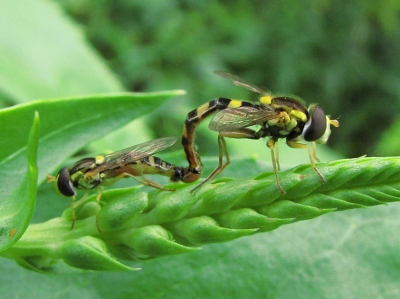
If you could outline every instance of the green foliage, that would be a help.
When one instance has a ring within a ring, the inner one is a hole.
[[[2,169],[0,176],[4,183],[10,183],[3,187],[1,191],[3,197],[0,206],[1,213],[0,222],[1,231],[0,234],[0,250],[4,250],[14,244],[23,234],[27,228],[33,214],[35,206],[37,190],[38,167],[36,166],[39,135],[39,114],[35,112],[32,126],[26,148],[23,148],[7,159],[3,159],[0,163]],[[27,161],[25,162],[27,165],[21,169],[21,177],[19,177],[12,183],[8,178],[11,169],[20,165],[17,161],[21,159],[26,154]]]
[[[398,120],[400,89],[398,82],[400,63],[397,55],[400,51],[399,13],[400,5],[398,1],[379,2],[372,0],[339,1],[327,0],[308,0],[299,2],[291,0],[254,1],[239,0],[228,4],[223,1],[207,1],[199,3],[187,0],[151,1],[105,1],[100,4],[95,0],[62,0],[63,6],[84,28],[89,39],[106,59],[128,89],[141,90],[160,90],[174,88],[182,88],[188,91],[190,102],[184,106],[182,114],[208,100],[217,96],[253,99],[257,98],[210,74],[216,69],[227,70],[261,86],[265,86],[275,93],[290,93],[300,96],[308,103],[319,102],[335,118],[340,116],[341,125],[346,129],[331,137],[330,144],[347,156],[354,157],[367,154],[386,154],[379,145],[380,137],[393,121]],[[170,136],[172,131],[160,132],[155,117],[151,123],[161,136]],[[170,119],[178,125],[181,121],[171,114]],[[395,136],[399,130],[396,126],[389,136]],[[209,140],[203,133],[198,140]],[[395,154],[395,147],[389,154]],[[212,156],[214,151],[207,151]]]
[[[0,101],[2,107],[30,101],[37,101],[1,110],[1,217],[0,245],[3,251],[1,283],[3,296],[14,298],[78,297],[83,298],[171,298],[268,297],[291,298],[381,298],[398,296],[398,250],[400,243],[393,233],[399,230],[399,206],[395,204],[369,209],[358,209],[398,200],[398,158],[340,160],[318,165],[329,183],[322,185],[308,163],[306,152],[280,147],[282,168],[290,170],[279,173],[286,195],[281,197],[271,172],[263,173],[270,166],[265,141],[228,140],[232,163],[220,177],[190,197],[189,191],[193,186],[170,184],[179,191],[172,193],[151,191],[147,188],[121,188],[133,185],[133,180],[123,180],[103,193],[99,222],[104,232],[98,233],[95,223],[96,206],[92,197],[78,210],[76,228],[70,232],[71,211],[66,200],[54,193],[50,185],[43,183],[45,176],[80,158],[71,156],[77,153],[89,156],[123,148],[156,137],[179,136],[186,113],[215,96],[252,99],[256,97],[211,74],[214,69],[226,70],[273,91],[299,95],[308,102],[318,102],[334,117],[340,116],[341,127],[332,132],[331,145],[341,153],[318,147],[318,157],[325,162],[339,157],[371,153],[397,154],[398,114],[399,86],[397,82],[399,65],[398,3],[369,1],[237,1],[227,4],[217,1],[198,2],[170,0],[161,2],[66,0],[55,3],[36,1],[27,3],[7,2],[0,11],[0,67]],[[216,134],[204,124],[199,128],[196,140],[205,165],[204,178],[217,164]],[[189,97],[169,102],[164,100],[181,92],[157,92],[172,89],[187,89]],[[161,153],[169,161],[184,165],[184,158],[180,148],[175,154]],[[16,266],[15,261],[25,268],[42,272],[71,273],[62,275],[39,275]],[[133,91],[156,91],[144,94],[121,93],[124,87]],[[31,219],[36,195],[36,179],[39,183],[35,213]],[[76,268],[106,271],[78,272]],[[34,159],[38,140],[37,173]],[[40,136],[38,130],[36,110],[40,118]],[[138,119],[124,128],[116,130],[134,119]],[[164,186],[167,180],[154,178]],[[30,219],[33,224],[23,233]]]
[[[49,2],[30,1],[26,2],[4,2],[0,11],[0,34],[2,42],[1,48],[2,58],[0,62],[0,92],[2,105],[9,103],[21,103],[42,98],[59,97],[107,92],[115,92],[124,90],[121,85],[112,73],[99,61],[94,52],[83,38],[82,32],[78,31],[76,25],[68,19],[56,4]],[[16,18],[25,21],[16,22]]]

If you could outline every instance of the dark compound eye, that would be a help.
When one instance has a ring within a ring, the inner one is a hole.
[[[68,168],[64,168],[62,169],[61,169],[57,177],[57,186],[60,192],[65,196],[71,197],[75,195],[76,193],[74,189],[70,180],[70,173]]]
[[[315,106],[310,108],[309,115],[310,113],[310,119],[308,125],[304,128],[303,137],[304,135],[304,140],[309,141],[315,141],[319,139],[325,132],[327,127],[327,123],[326,116],[323,110],[320,106]]]

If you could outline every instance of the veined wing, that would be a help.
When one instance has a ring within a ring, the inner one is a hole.
[[[231,80],[234,84],[238,86],[243,87],[251,91],[262,94],[263,95],[269,95],[272,93],[271,92],[265,89],[252,84],[241,78],[240,77],[224,71],[217,70],[213,72],[215,73],[215,74],[227,79]]]
[[[261,110],[254,107],[249,107],[229,108],[222,110],[215,115],[211,121],[209,125],[209,129],[219,132],[224,132],[247,127],[258,124],[261,124],[278,116],[279,115],[275,110],[268,106],[266,106]]]
[[[95,171],[102,171],[111,168],[111,169],[129,163],[136,161],[149,156],[165,149],[173,145],[176,141],[176,137],[166,137],[153,140],[130,147],[110,154],[105,156],[104,162],[97,167]]]

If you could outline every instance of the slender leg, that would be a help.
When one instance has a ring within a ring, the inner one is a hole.
[[[224,138],[220,133],[218,136],[219,156],[219,164],[207,178],[193,189],[190,191],[192,194],[198,189],[206,183],[211,180],[219,174],[230,164],[230,160],[227,148],[225,139]],[[225,154],[226,159],[226,163],[223,163],[223,154]]]
[[[275,145],[275,154],[276,162],[277,170],[280,171],[281,169],[280,170],[279,155],[279,148],[278,144],[279,146],[278,140],[274,143]]]
[[[176,191],[170,189],[164,188],[160,185],[157,183],[150,180],[146,179],[144,175],[146,167],[146,165],[142,164],[141,168],[139,163],[139,167],[135,167],[134,173],[130,173],[126,170],[118,175],[112,179],[112,184],[113,184],[123,178],[130,177],[134,179],[143,185],[166,191]]]
[[[282,194],[284,194],[286,193],[283,189],[280,183],[277,171],[279,170],[279,165],[276,159],[275,158],[275,153],[274,155],[276,141],[274,139],[270,139],[267,143],[268,148],[270,148],[271,152],[271,156],[273,168],[273,171],[276,179],[276,183],[278,188]]]
[[[76,197],[74,196],[73,195],[71,204],[72,212],[72,224],[70,229],[71,231],[74,227],[76,219],[76,214],[75,209],[79,206],[85,201],[89,194],[88,190],[82,197],[82,198],[77,201],[76,202]]]
[[[71,203],[72,211],[72,224],[70,229],[71,231],[74,227],[76,220],[76,214],[75,209],[83,203],[85,202],[89,194],[89,191],[87,191],[82,197],[82,198],[77,201],[75,201],[76,199],[74,195]],[[100,199],[102,195],[103,187],[99,187],[97,191],[96,204],[97,202],[96,219],[96,225],[99,232],[101,232],[101,231],[98,225],[98,215],[100,208]]]
[[[124,173],[120,175],[123,177],[124,177],[128,176],[134,179],[140,183],[146,186],[149,186],[158,189],[166,191],[176,191],[171,189],[170,189],[162,187],[162,186],[157,183],[152,181],[145,178],[143,174],[139,175],[142,177],[140,178],[138,177],[128,173]]]
[[[313,159],[314,158],[317,162],[321,162],[320,161],[316,154],[316,143],[314,142],[312,142]]]
[[[97,190],[96,203],[97,207],[96,212],[96,226],[98,230],[99,233],[101,233],[101,229],[100,229],[98,220],[99,216],[99,212],[101,208],[100,201],[104,188],[101,185]]]
[[[241,128],[243,129],[238,129],[234,131],[224,132],[220,132],[218,136],[219,156],[219,164],[207,178],[193,189],[190,191],[192,194],[203,185],[211,180],[221,173],[230,163],[230,160],[226,144],[224,137],[234,138],[241,139],[243,138],[248,139],[260,139],[256,131],[246,128]],[[225,154],[226,160],[223,164],[223,157]]]
[[[71,231],[74,227],[76,219],[75,207],[74,203],[75,204],[76,197],[75,194],[72,198],[71,204],[72,212],[71,211],[72,215],[72,224],[70,228]]]
[[[326,181],[325,179],[318,169],[316,168],[312,152],[307,144],[305,144],[299,143],[293,140],[287,140],[287,143],[289,147],[296,148],[303,148],[307,150],[309,156],[310,162],[310,163],[312,167],[319,177],[322,183],[326,183]]]

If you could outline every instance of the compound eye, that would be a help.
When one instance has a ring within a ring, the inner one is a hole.
[[[68,168],[62,168],[59,172],[58,176],[57,177],[57,186],[60,192],[65,196],[71,197],[75,195],[76,193],[74,189],[70,180],[70,173]]]
[[[327,121],[326,116],[323,110],[320,106],[315,106],[310,108],[309,115],[310,113],[310,119],[308,123],[304,129],[303,136],[304,140],[309,141],[315,141],[319,139],[325,133],[327,126]]]

